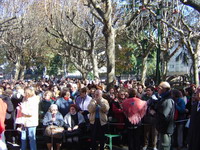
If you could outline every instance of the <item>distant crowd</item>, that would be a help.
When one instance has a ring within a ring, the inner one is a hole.
[[[8,150],[8,144],[16,144],[20,146],[22,150],[26,150],[29,145],[29,150],[37,150],[37,137],[39,133],[37,129],[42,129],[42,135],[48,150],[57,149],[55,150],[66,149],[74,149],[81,150],[88,149],[97,150],[99,145],[100,150],[104,150],[107,137],[104,134],[114,134],[119,136],[114,139],[114,144],[121,146],[127,145],[129,150],[146,150],[150,148],[154,150],[170,150],[172,146],[180,150],[185,147],[189,150],[200,150],[200,135],[199,131],[200,121],[200,88],[193,84],[177,89],[171,87],[169,83],[165,81],[156,86],[152,85],[145,86],[134,80],[122,82],[115,81],[108,91],[105,83],[98,80],[94,81],[71,79],[68,78],[60,80],[49,80],[45,79],[40,81],[17,81],[3,80],[0,84],[0,150]],[[87,137],[87,140],[83,140],[83,137]],[[86,148],[86,142],[89,143]]]

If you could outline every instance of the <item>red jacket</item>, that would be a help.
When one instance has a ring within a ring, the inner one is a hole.
[[[5,129],[5,124],[4,123],[7,109],[7,105],[0,97],[0,135]]]

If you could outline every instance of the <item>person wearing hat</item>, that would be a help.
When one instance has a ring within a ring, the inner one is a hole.
[[[171,97],[171,88],[169,83],[167,82],[161,82],[158,87],[158,93],[160,97],[156,106],[155,105],[155,110],[150,110],[150,113],[156,117],[156,129],[158,130],[159,134],[159,139],[160,137],[159,144],[159,150],[170,150],[171,144],[171,137],[174,131],[175,126],[174,124],[174,120],[175,104],[172,98]]]

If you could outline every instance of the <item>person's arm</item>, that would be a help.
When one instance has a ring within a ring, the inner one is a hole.
[[[115,102],[113,102],[112,105],[112,112],[116,114],[123,114],[123,110],[122,109],[117,107]]]
[[[48,112],[47,112],[44,117],[43,120],[43,125],[46,126],[54,124],[53,123],[52,119],[51,121],[50,113]]]
[[[99,106],[100,104],[100,111],[105,112],[103,113],[107,113],[108,112],[110,107],[108,101],[103,99],[104,100],[100,101]]]
[[[95,100],[91,100],[88,106],[88,110],[90,113],[94,113],[96,110],[96,106],[97,104]]]
[[[53,125],[60,126],[64,126],[64,120],[62,115],[60,114],[58,115],[56,115],[56,119],[53,123]]]

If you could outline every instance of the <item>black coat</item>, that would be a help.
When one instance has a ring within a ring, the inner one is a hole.
[[[192,105],[191,116],[190,120],[189,135],[189,150],[200,150],[200,110],[198,111],[197,112],[197,107],[198,103],[196,103]]]

